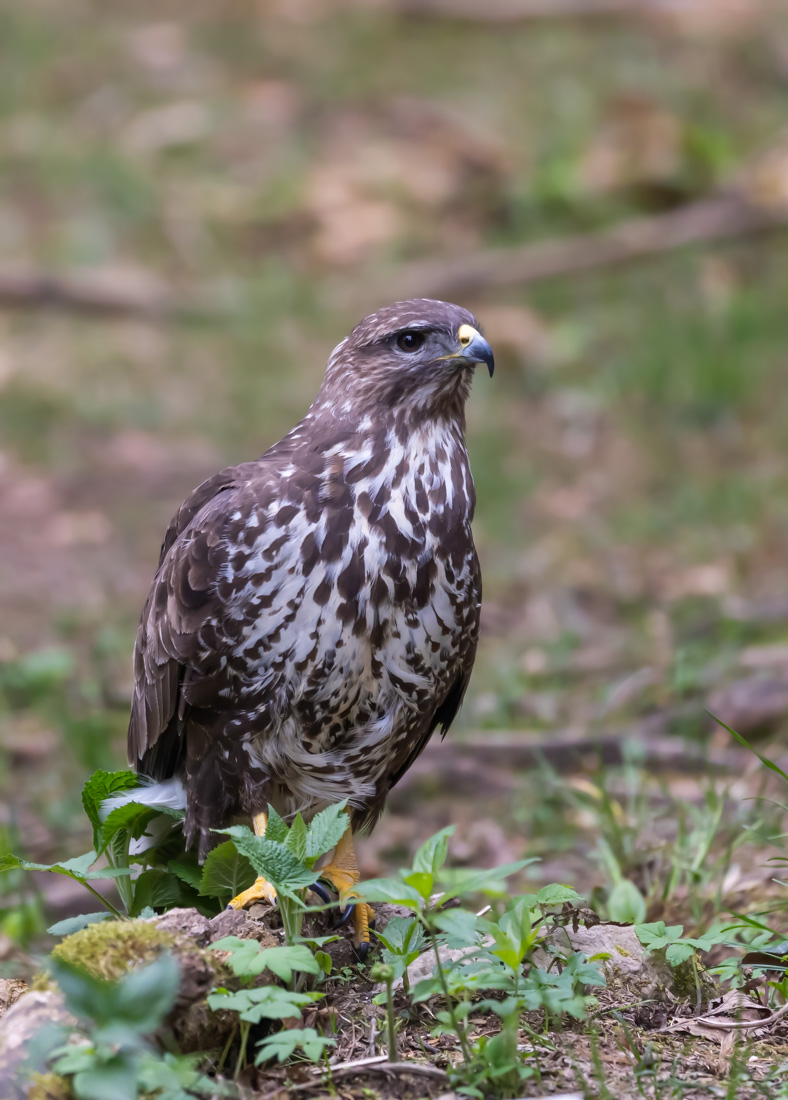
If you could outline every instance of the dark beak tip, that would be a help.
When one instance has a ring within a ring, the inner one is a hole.
[[[490,378],[492,378],[494,373],[494,359],[490,358],[487,363],[488,370]]]

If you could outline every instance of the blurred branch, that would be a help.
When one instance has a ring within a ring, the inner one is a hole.
[[[179,315],[215,312],[216,307],[208,302],[179,298],[164,289],[158,280],[135,278],[131,280],[107,273],[76,273],[57,275],[14,267],[0,268],[0,308],[61,310],[100,316],[135,316],[153,320],[163,320]]]
[[[422,296],[448,299],[497,287],[535,282],[622,264],[672,251],[689,245],[733,238],[788,225],[788,209],[768,209],[754,205],[736,194],[696,202],[669,213],[632,219],[597,232],[508,249],[493,249],[445,261],[420,261],[401,267],[391,282],[378,288],[375,301]]]
[[[628,17],[675,11],[681,4],[685,8],[692,5],[692,0],[485,0],[401,0],[386,0],[384,7],[399,14],[429,17],[440,17],[482,23],[510,23],[532,20],[601,17]]]

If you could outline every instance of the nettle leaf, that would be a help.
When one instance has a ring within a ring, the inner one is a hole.
[[[244,979],[255,977],[268,969],[279,978],[287,982],[291,980],[293,971],[317,975],[321,974],[321,967],[308,947],[302,944],[268,948],[263,949],[257,941],[231,936],[223,938],[212,945],[212,949],[230,952],[228,962],[235,975]]]
[[[535,896],[537,904],[543,907],[560,906],[566,903],[575,904],[587,900],[572,888],[562,884],[554,883],[545,886],[538,891]]]
[[[201,876],[198,871],[196,887],[201,895],[219,898],[232,898],[251,886],[255,879],[255,871],[247,858],[238,850],[233,842],[228,840],[210,851],[205,861]]]
[[[107,817],[101,830],[99,854],[104,851],[118,834],[127,833],[129,838],[137,839],[142,836],[150,822],[156,817],[165,816],[181,822],[185,816],[183,811],[164,806],[151,807],[137,802],[129,802],[115,808]]]
[[[285,843],[290,829],[274,808],[269,806],[267,820],[266,830],[265,835],[267,839],[280,843]]]
[[[318,858],[335,847],[349,827],[349,820],[345,812],[347,802],[344,801],[331,806],[317,814],[310,823],[308,830],[306,856],[307,863],[311,867]]]
[[[130,770],[111,772],[101,770],[94,773],[82,788],[82,803],[86,814],[93,828],[94,838],[94,844],[98,850],[100,844],[100,838],[103,825],[100,815],[101,804],[107,797],[139,786],[139,777]]]
[[[134,899],[131,916],[138,916],[147,906],[157,911],[178,907],[189,907],[195,905],[195,892],[184,882],[176,876],[161,868],[150,868],[142,873],[135,882]]]
[[[203,874],[203,869],[196,862],[192,863],[181,860],[169,860],[166,868],[193,889],[200,892]]]
[[[258,1044],[255,1064],[259,1065],[274,1058],[281,1063],[294,1054],[296,1050],[301,1050],[308,1059],[314,1062],[319,1061],[325,1049],[336,1044],[336,1040],[321,1035],[313,1028],[287,1029],[264,1039]]]
[[[217,830],[230,836],[238,851],[248,859],[257,874],[266,878],[274,887],[278,893],[292,896],[293,891],[309,886],[314,882],[315,874],[299,860],[284,844],[270,840],[268,836],[257,837],[246,826],[234,826],[227,829]]]
[[[448,841],[455,831],[454,825],[446,827],[431,837],[416,851],[413,861],[413,870],[420,872],[425,872],[434,878],[443,867],[446,861],[448,850]]]
[[[301,863],[307,863],[307,827],[300,812],[296,816],[291,825],[288,834],[285,845],[296,857]]]
[[[91,924],[100,922],[111,918],[112,914],[106,911],[97,912],[79,915],[74,917],[68,918],[54,924],[47,929],[47,934],[58,936],[67,936],[81,930]]]

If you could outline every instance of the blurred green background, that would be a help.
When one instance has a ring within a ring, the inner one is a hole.
[[[364,852],[373,874],[439,824],[457,820],[459,857],[476,863],[538,851],[557,861],[543,876],[595,878],[587,863],[598,821],[565,793],[585,788],[577,763],[533,774],[489,753],[477,768],[484,744],[549,746],[575,742],[614,738],[645,764],[634,785],[650,783],[649,752],[676,735],[702,753],[730,744],[703,713],[708,705],[744,732],[779,734],[788,705],[788,401],[788,239],[779,224],[788,211],[788,7],[783,3],[688,0],[668,13],[643,0],[618,17],[554,18],[495,18],[517,4],[410,5],[332,0],[136,0],[3,0],[0,9],[0,761],[4,842],[34,858],[75,853],[86,838],[79,811],[80,784],[92,769],[123,764],[134,632],[167,522],[187,492],[217,468],[260,454],[302,416],[317,388],[328,353],[363,313],[400,295],[432,295],[436,278],[416,262],[437,263],[445,280],[476,255],[567,237],[590,263],[584,274],[471,288],[458,297],[477,314],[497,354],[495,379],[478,378],[469,406],[469,444],[478,493],[476,533],[485,579],[484,638],[465,709],[448,743],[425,757]],[[636,217],[660,218],[733,192],[774,217],[775,226],[613,267],[595,266],[596,235]],[[642,827],[705,795],[676,752]],[[40,286],[9,300],[28,272],[116,298],[117,313],[59,303]]]

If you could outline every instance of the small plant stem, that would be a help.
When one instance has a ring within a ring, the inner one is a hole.
[[[458,1036],[463,1054],[463,1061],[466,1066],[471,1062],[472,1056],[465,1029],[461,1027],[456,1015],[453,999],[451,998],[441,960],[436,936],[434,928],[428,924],[427,931],[436,959],[438,976],[441,984],[448,1013],[454,1030]]]
[[[246,1053],[248,1040],[251,1024],[245,1021],[240,1021],[240,1043],[238,1056],[236,1062],[234,1074],[234,1078],[237,1079],[246,1063]]]
[[[221,1073],[227,1058],[232,1043],[237,1033],[238,1027],[234,1026],[231,1031],[225,1044],[216,1067],[216,1072]]]
[[[393,980],[390,976],[386,983],[387,991],[387,1013],[388,1035],[388,1053],[390,1062],[398,1062],[398,1053],[394,1011],[393,986]]]
[[[124,921],[129,919],[128,915],[121,912],[113,905],[101,894],[95,889],[84,879],[77,879],[80,883],[94,895],[101,903],[105,907],[117,918]]]

